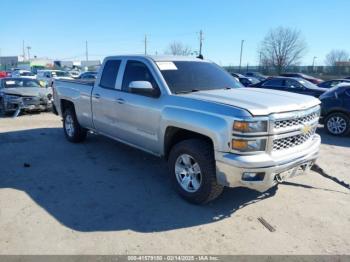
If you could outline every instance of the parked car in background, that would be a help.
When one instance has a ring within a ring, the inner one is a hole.
[[[26,70],[16,70],[11,73],[11,77],[20,78],[22,77],[27,78],[36,79],[36,75],[30,71]]]
[[[322,121],[326,129],[330,134],[339,136],[346,135],[350,133],[350,84],[343,83],[331,89],[319,97],[322,103],[321,109]]]
[[[259,81],[263,81],[267,79],[269,77],[258,72],[248,72],[244,74],[245,76],[249,77],[253,77],[259,80]]]
[[[88,72],[84,72],[79,75],[78,79],[87,80],[95,80],[97,77],[98,72],[92,71],[86,71]]]
[[[72,78],[77,79],[80,75],[81,74],[80,71],[76,70],[72,70],[68,71],[68,72]]]
[[[22,78],[4,78],[0,79],[0,110],[2,114],[7,114],[11,112],[15,112],[17,110],[34,111],[40,111],[49,110],[52,106],[52,89],[43,87],[40,85],[39,81],[34,79],[20,77]]]
[[[37,78],[38,80],[47,84],[47,86],[51,87],[55,79],[73,79],[69,72],[60,70],[38,70]]]
[[[253,87],[269,89],[285,91],[296,93],[318,97],[322,94],[328,90],[324,88],[321,88],[310,82],[306,80],[300,78],[282,77],[272,77],[267,79],[252,86]]]
[[[318,99],[308,96],[269,90],[262,91],[255,88],[244,88],[229,74],[219,66],[209,61],[194,58],[170,56],[154,57],[137,55],[108,57],[104,60],[97,81],[89,83],[79,80],[56,80],[53,89],[55,107],[63,119],[63,131],[68,141],[76,143],[81,142],[85,139],[89,129],[168,160],[170,178],[180,195],[189,201],[198,204],[205,203],[219,196],[224,187],[246,187],[260,191],[264,191],[293,176],[308,171],[317,158],[320,144],[320,136],[315,133],[318,122],[320,108]]]
[[[319,87],[324,88],[331,88],[341,83],[350,83],[350,79],[333,79],[335,80],[330,80],[322,82],[323,83],[318,84]]]
[[[238,80],[242,85],[246,87],[257,83],[260,82],[259,80],[253,77],[247,77],[241,74],[237,73],[229,73]]]
[[[6,71],[0,71],[0,78],[4,78],[8,76]]]
[[[238,73],[230,73],[232,76],[238,79],[241,77],[245,77],[245,75]]]
[[[259,80],[253,77],[241,77],[238,79],[241,84],[246,87],[256,84],[260,82]]]
[[[286,77],[301,78],[306,80],[312,83],[317,85],[323,82],[323,80],[318,78],[313,77],[305,74],[299,73],[282,73],[284,74],[280,74],[280,76]]]

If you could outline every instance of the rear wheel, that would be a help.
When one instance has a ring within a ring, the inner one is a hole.
[[[81,142],[85,140],[87,135],[87,131],[85,128],[81,127],[77,120],[75,112],[76,111],[72,108],[68,108],[64,111],[63,118],[63,124],[64,132],[66,137],[70,142],[77,143]]]
[[[348,134],[350,130],[350,117],[343,113],[331,113],[330,115],[326,117],[325,122],[325,126],[328,132],[329,133],[333,135],[342,136]]]
[[[176,144],[172,149],[170,153],[168,162],[172,178],[171,178],[174,185],[179,194],[185,199],[191,203],[200,204],[206,203],[218,197],[223,192],[223,186],[217,184],[215,162],[213,149],[211,144],[203,140],[195,139],[189,139]]]

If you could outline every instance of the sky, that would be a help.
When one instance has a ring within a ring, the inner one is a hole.
[[[302,65],[311,65],[314,56],[318,65],[324,64],[326,54],[333,49],[344,49],[350,52],[350,37],[349,20],[350,0],[201,0],[178,0],[174,1],[158,0],[131,0],[127,1],[109,0],[90,1],[72,0],[49,1],[45,0],[13,0],[9,1],[1,1],[0,30],[0,48],[2,56],[22,54],[22,41],[31,48],[31,56],[44,57],[62,60],[85,60],[85,41],[88,41],[89,59],[101,59],[109,55],[144,53],[144,38],[147,34],[149,54],[162,54],[168,49],[170,42],[177,41],[189,46],[194,52],[199,50],[199,30],[204,32],[203,55],[221,65],[239,65],[241,39],[244,41],[242,64],[257,65],[259,60],[257,48],[268,31],[279,26],[300,30],[307,44],[307,52],[302,61]]]

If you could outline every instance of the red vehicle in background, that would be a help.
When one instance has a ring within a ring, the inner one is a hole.
[[[0,78],[4,78],[8,76],[8,73],[5,71],[0,71]]]

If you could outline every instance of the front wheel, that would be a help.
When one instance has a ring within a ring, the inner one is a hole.
[[[216,174],[216,169],[213,148],[209,142],[197,139],[189,139],[176,144],[172,149],[170,153],[168,163],[173,184],[180,195],[186,200],[192,203],[199,204],[203,204],[215,199],[222,193],[224,187],[217,183]]]
[[[71,108],[67,108],[64,113],[63,116],[63,124],[64,132],[66,137],[70,142],[77,143],[84,141],[87,135],[87,131],[85,128],[81,127],[77,120],[75,112],[75,110]]]
[[[327,130],[330,134],[338,136],[342,136],[348,134],[350,130],[350,120],[349,116],[348,116],[343,113],[331,113],[330,115],[326,117],[325,122],[325,126]]]
[[[0,116],[3,116],[4,117],[8,115],[8,111],[7,113],[5,103],[3,99],[0,99]]]

